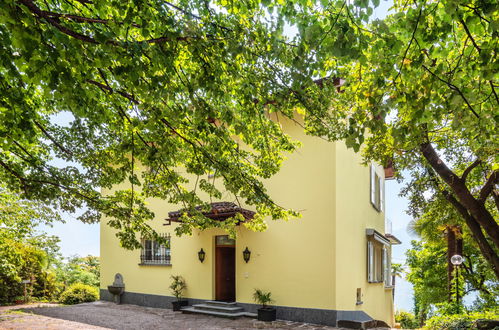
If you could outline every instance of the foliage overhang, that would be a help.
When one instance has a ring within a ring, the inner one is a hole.
[[[276,204],[261,182],[278,171],[283,160],[283,152],[292,152],[298,145],[266,114],[275,113],[291,119],[297,110],[305,114],[305,125],[310,133],[322,134],[318,124],[331,120],[331,95],[337,88],[326,79],[317,81],[313,78],[337,76],[336,63],[321,56],[316,39],[326,29],[342,28],[342,35],[330,33],[320,42],[325,46],[346,50],[345,57],[358,53],[363,43],[354,33],[359,19],[347,16],[344,3],[332,2],[323,6],[303,1],[273,2],[179,1],[175,3],[155,0],[129,2],[76,0],[66,1],[8,0],[3,3],[0,15],[0,92],[2,96],[0,106],[0,178],[14,191],[22,193],[25,198],[42,201],[68,212],[84,206],[88,211],[79,218],[86,222],[95,222],[104,214],[110,226],[116,228],[122,245],[127,248],[140,247],[136,232],[143,236],[157,236],[146,221],[155,216],[146,206],[146,198],[163,198],[195,213],[198,205],[208,205],[199,196],[199,190],[213,198],[220,198],[222,189],[232,194],[234,201],[242,201],[258,213],[246,226],[254,230],[265,230],[264,218],[285,219],[299,215]],[[188,234],[195,228],[222,226],[233,234],[236,221],[220,223],[212,222],[201,214],[191,216],[177,228],[177,234]],[[104,196],[94,188],[108,189],[122,182],[130,182],[132,187]],[[298,26],[299,34],[291,38],[284,35],[284,25]],[[61,115],[72,118],[64,126],[53,119]],[[187,177],[178,168],[197,178],[193,188]],[[137,168],[139,163],[152,170],[140,174]],[[204,178],[214,172],[214,180]],[[240,147],[234,136],[247,148]],[[53,158],[61,160],[54,166]]]

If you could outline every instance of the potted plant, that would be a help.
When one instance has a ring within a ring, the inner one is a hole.
[[[271,296],[271,292],[266,292],[256,288],[253,295],[253,299],[258,303],[262,305],[262,307],[258,309],[258,314],[257,319],[260,321],[265,321],[267,322],[276,320],[276,309],[267,305],[274,302]]]
[[[176,297],[177,301],[173,301],[172,303],[173,311],[179,311],[181,307],[186,306],[188,305],[188,301],[182,299],[183,297],[183,293],[184,291],[187,287],[186,283],[182,276],[178,275],[172,275],[171,278],[172,278],[172,282],[169,288],[171,289],[172,294]]]

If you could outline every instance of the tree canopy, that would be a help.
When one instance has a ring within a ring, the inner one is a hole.
[[[399,173],[405,171],[413,178],[404,193],[411,198],[411,214],[417,217],[422,215],[421,208],[426,202],[442,198],[457,211],[453,214],[464,221],[480,250],[499,279],[499,226],[497,222],[497,212],[499,208],[499,193],[496,186],[499,181],[499,142],[497,127],[499,121],[498,74],[498,35],[499,11],[494,1],[417,1],[411,2],[395,1],[394,12],[382,21],[374,21],[361,32],[369,42],[358,61],[353,61],[346,66],[344,93],[336,94],[333,108],[339,118],[349,119],[343,128],[347,144],[358,149],[363,143],[365,158],[394,166]]]
[[[0,177],[11,189],[22,193],[26,198],[40,200],[67,211],[80,207],[89,209],[80,220],[94,223],[101,213],[110,217],[109,225],[117,229],[122,245],[128,248],[140,246],[135,234],[155,235],[146,221],[154,216],[144,203],[146,197],[159,197],[181,205],[191,211],[192,219],[177,228],[178,233],[189,233],[193,227],[230,226],[230,222],[219,223],[203,217],[194,207],[207,204],[199,196],[199,190],[217,199],[222,194],[213,181],[221,182],[233,199],[253,206],[258,214],[247,226],[258,231],[266,228],[263,218],[284,219],[298,214],[275,204],[261,182],[277,172],[283,160],[283,152],[293,151],[297,145],[268,114],[272,112],[291,118],[301,108],[312,128],[327,118],[331,104],[329,95],[336,92],[338,82],[335,62],[314,50],[321,32],[326,31],[321,46],[337,50],[339,56],[352,57],[359,53],[362,44],[355,34],[358,18],[349,15],[344,2],[325,3],[321,8],[312,2],[292,1],[274,3],[267,1],[230,2],[182,1],[172,3],[160,0],[131,2],[74,0],[62,1],[7,0],[0,11],[0,51],[1,65],[0,132]],[[95,188],[109,188],[124,181],[131,182],[132,188],[103,197]],[[294,26],[300,31],[294,36],[285,36],[285,26]],[[187,174],[197,177],[195,189],[187,188]],[[54,118],[63,115],[71,117],[67,125],[58,124]],[[149,171],[142,173],[136,171],[139,163]],[[215,180],[207,180],[208,173],[214,173]],[[65,164],[51,162],[55,157]]]

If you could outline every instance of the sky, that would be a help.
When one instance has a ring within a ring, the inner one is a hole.
[[[408,209],[408,199],[399,196],[400,190],[405,185],[403,180],[400,184],[395,180],[387,180],[385,183],[385,198],[386,208],[385,217],[392,221],[392,234],[402,241],[402,245],[396,245],[392,246],[392,263],[398,263],[405,264],[405,253],[411,246],[410,241],[419,239],[415,236],[411,236],[407,230],[411,217],[404,211]],[[413,294],[412,285],[403,278],[397,278],[395,290],[395,306],[396,310],[400,310],[411,311],[413,307]]]
[[[62,214],[62,217],[65,221],[65,223],[55,222],[52,227],[45,226],[40,229],[48,233],[48,234],[58,236],[61,240],[60,245],[61,249],[60,251],[65,258],[74,255],[85,256],[89,255],[98,256],[100,255],[100,239],[99,224],[85,224],[75,218],[78,215],[66,214]]]
[[[66,257],[77,255],[83,256],[90,255],[100,256],[99,245],[100,239],[99,224],[84,224],[76,219],[77,215],[63,214],[62,216],[66,222],[53,224],[53,227],[43,227],[41,229],[52,235],[58,236],[61,240],[61,253]],[[407,226],[411,219],[405,212],[409,201],[398,195],[404,183],[399,183],[394,180],[385,182],[386,217],[392,221],[392,234],[401,240],[402,244],[393,247],[392,256],[392,262],[405,264],[405,252],[410,246],[410,241],[418,238],[410,236],[407,230]],[[403,279],[397,278],[396,282],[395,297],[395,306],[397,310],[402,310],[411,311],[413,303],[413,298],[412,285]],[[385,17],[393,1],[382,1],[379,7],[375,9],[373,16],[379,18]],[[53,120],[62,125],[72,119],[63,114]]]

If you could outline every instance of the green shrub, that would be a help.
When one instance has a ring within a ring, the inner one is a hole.
[[[98,288],[94,287],[80,283],[77,283],[72,285],[65,291],[61,295],[59,299],[61,303],[69,305],[95,301],[99,298]]]
[[[449,315],[438,315],[431,318],[426,322],[425,329],[453,330],[470,329],[476,329],[475,321],[481,319],[495,320],[499,319],[499,312],[489,311],[483,312],[477,312]]]
[[[397,311],[395,314],[395,322],[400,323],[402,329],[415,329],[419,328],[419,325],[417,320],[414,314],[408,312],[402,311]]]

